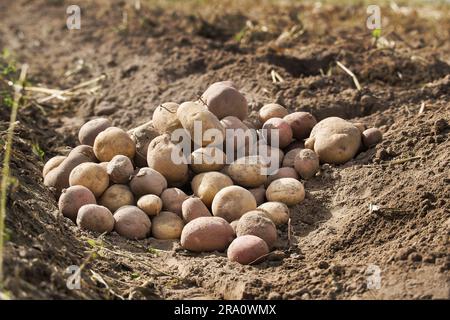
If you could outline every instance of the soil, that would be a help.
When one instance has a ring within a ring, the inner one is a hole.
[[[371,31],[365,28],[366,10],[365,6],[266,1],[256,7],[249,1],[204,3],[195,1],[148,4],[143,1],[138,11],[131,1],[76,1],[82,10],[81,30],[67,30],[66,23],[68,1],[52,0],[0,2],[0,48],[7,48],[17,62],[29,64],[28,84],[33,86],[66,89],[104,74],[106,78],[94,92],[79,94],[66,101],[54,99],[41,103],[30,93],[19,113],[11,165],[14,182],[9,194],[6,223],[8,238],[5,249],[5,295],[18,299],[392,299],[449,299],[450,171],[450,8],[446,4],[396,8],[382,6],[382,38],[375,44]],[[167,101],[181,102],[194,99],[212,82],[232,79],[245,93],[253,114],[265,103],[279,102],[292,111],[311,111],[319,120],[329,116],[337,116],[380,128],[384,134],[383,143],[362,152],[352,161],[340,166],[323,165],[318,176],[305,182],[306,200],[291,209],[293,237],[287,238],[287,227],[281,228],[276,249],[263,264],[244,266],[228,262],[224,253],[191,254],[183,250],[177,241],[129,241],[113,233],[102,238],[101,245],[91,246],[98,235],[82,231],[58,213],[56,196],[43,185],[41,170],[46,160],[77,145],[77,129],[86,121],[99,115],[109,117],[115,125],[130,129],[150,120],[155,106]],[[68,290],[66,268],[72,265],[81,266],[81,290]],[[9,118],[9,111],[3,98],[0,116],[2,147]],[[357,76],[362,88],[358,91],[350,76],[336,65],[338,60]],[[378,271],[381,280],[379,289],[367,285]],[[271,76],[272,69],[284,80],[274,83]],[[41,159],[39,149],[46,153]]]

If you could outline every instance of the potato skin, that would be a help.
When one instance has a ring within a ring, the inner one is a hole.
[[[311,113],[307,112],[295,112],[285,116],[283,118],[290,126],[292,130],[293,136],[295,139],[300,140],[304,139],[308,137],[313,127],[317,124],[317,120]]]
[[[182,214],[183,220],[187,223],[199,217],[206,217],[211,216],[211,214],[206,206],[201,200],[200,198],[194,197],[188,197],[182,204]]]
[[[67,157],[65,156],[57,156],[53,157],[46,162],[43,168],[42,173],[43,177],[45,178],[46,175],[52,170],[58,167]]]
[[[200,148],[196,150],[191,153],[191,158],[190,167],[194,173],[199,173],[213,171],[218,171],[222,170],[225,165],[226,161],[226,156],[224,152],[220,149],[215,147],[206,147],[204,148]]]
[[[231,146],[231,137],[233,137],[233,147],[235,151],[241,148],[246,147],[248,148],[248,146],[251,141],[250,134],[248,126],[242,122],[239,118],[232,116],[227,116],[220,121],[225,129],[225,133],[226,147]]]
[[[236,160],[229,165],[226,170],[227,173],[235,183],[241,186],[249,188],[254,188],[259,186],[264,185],[267,179],[267,175],[268,167],[267,163],[262,156],[249,156],[247,157],[243,157]]]
[[[86,187],[77,185],[78,186],[73,186],[63,190],[59,198],[58,205],[60,213],[64,216],[70,219],[75,223],[79,209],[84,205],[89,204],[97,204],[96,199],[93,193]]]
[[[134,205],[134,198],[133,194],[130,189],[127,185],[117,184],[112,185],[104,191],[99,200],[99,204],[106,207],[112,212],[114,212],[121,207],[127,205]]]
[[[262,204],[256,209],[260,209],[263,210],[268,218],[277,226],[285,224],[288,222],[290,215],[290,211],[287,205],[283,203],[279,202],[267,202]]]
[[[70,174],[69,178],[69,182],[70,186],[79,185],[85,186],[87,188],[92,191],[95,196],[98,197],[108,188],[109,184],[109,177],[106,171],[100,164],[87,162],[88,163],[83,163],[75,167]]]
[[[265,140],[268,145],[272,145],[271,143],[275,143],[278,145],[273,145],[279,148],[282,149],[289,145],[292,142],[293,136],[292,130],[290,126],[286,121],[281,118],[271,118],[264,123],[262,129],[268,131],[263,131],[263,135]],[[272,135],[272,130],[278,130],[278,140],[272,142]]]
[[[155,216],[161,212],[163,204],[162,200],[156,195],[150,194],[146,194],[148,195],[143,195],[137,202],[137,206],[142,210],[149,216]]]
[[[125,237],[129,239],[142,239],[146,238],[150,235],[151,229],[151,221],[149,217],[142,210],[137,207],[133,206],[125,206],[118,209],[114,214],[115,225],[114,230],[120,235]]]
[[[259,186],[261,187],[250,189],[247,190],[250,191],[255,198],[257,205],[260,205],[266,201],[265,196],[266,190],[263,186]]]
[[[86,204],[80,208],[77,217],[77,225],[82,229],[88,230],[100,233],[111,232],[114,228],[114,224],[115,222],[112,214],[109,209],[103,206],[94,204]]]
[[[295,159],[297,155],[302,149],[300,148],[294,148],[285,154],[284,159],[283,157],[282,167],[290,167],[294,168],[295,163]]]
[[[184,225],[183,220],[175,213],[167,211],[162,211],[156,216],[152,220],[152,234],[154,238],[159,239],[167,240],[168,239],[179,239],[181,235]]]
[[[134,166],[130,159],[126,156],[120,155],[115,155],[108,163],[106,169],[111,181],[118,184],[124,184],[128,183],[130,178],[134,171]]]
[[[114,156],[119,155],[123,155],[133,159],[135,155],[136,151],[136,144],[128,134],[123,130],[119,128],[115,127],[110,127],[105,130],[99,133],[95,139],[94,144],[94,152],[97,158],[102,162],[106,162],[111,160]]]
[[[252,235],[245,235],[235,238],[228,248],[227,252],[227,256],[230,261],[237,262],[244,265],[247,265],[253,262],[258,263],[263,261],[265,256],[269,253],[269,248],[266,242],[262,239],[256,236]]]
[[[294,168],[288,167],[282,167],[275,171],[274,174],[268,176],[267,183],[266,181],[266,186],[270,185],[272,182],[278,179],[283,178],[293,178],[297,180],[299,179],[299,176]]]
[[[319,171],[320,167],[319,159],[316,153],[309,149],[302,149],[297,155],[295,159],[294,165],[295,171],[299,173],[300,176],[304,179],[309,179],[313,177]]]
[[[248,106],[247,101],[245,98],[236,88],[224,83],[214,83],[210,85],[202,95],[202,99],[208,107],[208,109],[220,119],[222,119],[228,116],[234,116],[242,120],[246,119],[248,112]]]
[[[137,167],[147,167],[147,155],[148,147],[151,141],[158,136],[159,136],[159,132],[154,128],[152,120],[148,122],[143,124],[127,132],[135,143],[136,147],[136,152],[134,157],[134,161]]]
[[[196,252],[224,251],[232,241],[234,237],[234,231],[228,222],[222,218],[218,217],[199,217],[187,223],[183,229],[181,236],[181,246],[185,249]]]
[[[78,135],[79,140],[82,145],[86,145],[93,146],[96,138],[99,133],[103,131],[112,126],[111,120],[104,118],[96,118],[85,123],[80,129]]]
[[[224,218],[226,221],[231,222],[240,218],[244,214],[249,211],[256,209],[257,204],[255,199],[251,192],[239,186],[230,186],[222,189],[216,194],[213,201],[211,206],[213,215]]]
[[[155,128],[159,133],[159,134],[170,133],[177,129],[182,128],[182,126],[177,116],[177,111],[179,107],[178,103],[171,102],[167,102],[160,105],[154,110],[152,118],[153,124]]]
[[[253,235],[258,237],[264,240],[269,248],[272,248],[277,240],[277,232],[275,224],[263,213],[259,211],[250,211],[245,214],[240,218],[236,229],[236,233],[237,237],[248,235]]]
[[[163,203],[163,208],[165,211],[169,211],[175,213],[179,216],[181,217],[182,215],[182,206],[183,202],[189,197],[180,189],[176,188],[168,188],[163,191],[161,195],[161,199]]]
[[[231,178],[224,174],[219,172],[206,172],[197,175],[192,179],[191,184],[192,189],[194,193],[207,207],[211,207],[211,205],[216,194],[222,189],[229,186],[233,185]]]
[[[363,131],[362,136],[363,141],[364,145],[366,148],[370,148],[381,142],[383,138],[382,132],[378,129],[376,128],[370,128],[368,129]]]
[[[284,107],[276,103],[265,104],[260,110],[259,113],[259,119],[261,123],[265,123],[267,121],[272,118],[282,118],[288,115],[288,110]]]
[[[270,201],[282,202],[289,206],[292,206],[297,204],[304,200],[305,196],[305,191],[302,183],[296,179],[290,178],[281,178],[274,181],[270,184],[266,190],[266,198]]]
[[[146,167],[140,168],[138,172],[133,176],[130,182],[130,187],[133,193],[134,194],[139,197],[148,194],[154,194],[160,196],[163,191],[167,188],[167,182],[164,176],[157,171],[151,168]]]

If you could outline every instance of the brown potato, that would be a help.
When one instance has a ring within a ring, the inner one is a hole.
[[[250,189],[249,190],[253,195],[255,198],[257,205],[260,205],[265,202],[265,194],[266,190],[263,186],[259,186],[261,187]]]
[[[191,158],[190,167],[194,173],[199,173],[213,171],[218,171],[222,170],[225,165],[226,161],[226,156],[224,152],[220,149],[215,147],[207,147],[203,148],[200,148],[191,153]]]
[[[103,169],[104,168],[105,171],[107,171],[108,163],[110,162],[103,162],[99,163],[100,167],[101,165]]]
[[[176,103],[172,102],[168,102],[162,104],[157,107],[153,113],[153,118],[152,118],[154,126],[160,134],[168,133],[172,133],[175,129],[183,128],[177,116],[177,110],[180,106]]]
[[[300,175],[303,179],[308,179],[314,177],[317,172],[318,172],[320,168],[319,159],[317,155],[313,150],[307,149],[302,149],[297,155],[295,159],[294,166],[295,169]]]
[[[152,219],[152,234],[154,238],[167,240],[168,239],[179,239],[181,235],[184,225],[183,220],[175,213],[167,211],[162,211],[156,216]]]
[[[263,210],[268,218],[277,226],[285,224],[288,222],[290,215],[290,211],[287,205],[283,203],[279,202],[267,202],[260,205],[257,209]]]
[[[200,217],[187,223],[182,231],[181,238],[181,246],[185,249],[196,252],[220,251],[224,251],[232,241],[234,237],[234,231],[228,222],[222,218],[218,217]]]
[[[286,153],[283,159],[282,166],[283,167],[291,167],[293,168],[295,164],[295,159],[297,155],[302,149],[298,148],[295,148]]]
[[[151,194],[147,194],[139,198],[137,202],[137,206],[142,210],[149,216],[155,216],[161,212],[163,204],[162,200],[156,195]]]
[[[259,187],[265,183],[267,179],[268,167],[267,160],[266,162],[262,156],[251,156],[240,158],[233,162],[227,167],[226,171],[227,173],[235,183],[241,186],[249,188]]]
[[[87,162],[80,164],[74,168],[70,174],[69,178],[69,182],[70,186],[80,185],[84,186],[93,192],[96,197],[98,197],[108,188],[109,184],[109,177],[107,173],[101,165],[94,163]]]
[[[237,237],[248,235],[253,235],[258,237],[264,240],[269,248],[272,248],[275,243],[277,239],[277,232],[275,224],[263,213],[260,211],[250,211],[245,214],[240,218],[236,229],[236,233]]]
[[[271,118],[265,122],[262,128],[263,130],[263,136],[267,144],[281,149],[286,147],[292,142],[293,136],[292,130],[290,126],[286,121],[281,118]],[[278,138],[277,140],[273,134],[274,132],[278,132]]]
[[[183,220],[187,223],[199,217],[206,217],[211,216],[211,214],[206,206],[202,201],[200,198],[194,197],[188,197],[182,204],[182,214]]]
[[[247,102],[245,98],[236,88],[231,86],[227,83],[221,82],[223,83],[215,83],[209,86],[206,91],[202,95],[202,101],[205,102],[208,107],[209,111],[213,112],[220,120],[228,116],[234,116],[242,120],[246,119],[248,112],[248,106]]]
[[[86,204],[79,209],[76,221],[77,225],[82,229],[83,229],[100,233],[111,232],[114,228],[115,221],[112,214],[109,209],[103,206],[94,204]]]
[[[292,206],[297,204],[304,200],[305,196],[305,191],[302,183],[296,179],[290,178],[281,178],[272,182],[268,187],[266,191],[266,198],[270,201],[282,202],[289,206]]]
[[[107,188],[102,195],[99,200],[99,204],[108,208],[111,212],[115,212],[118,209],[123,206],[130,205],[134,205],[134,198],[133,194],[128,186],[119,184],[115,184]]]
[[[96,138],[99,133],[112,126],[111,120],[104,118],[96,118],[85,123],[80,129],[78,135],[79,140],[82,145],[86,145],[93,146]]]
[[[365,147],[370,148],[381,142],[383,138],[382,132],[377,128],[369,128],[362,133],[362,137],[363,141]]]
[[[130,178],[134,171],[134,166],[130,159],[126,156],[120,155],[116,155],[108,162],[106,170],[110,178],[113,183],[121,184],[125,184],[129,182]]]
[[[269,252],[269,248],[266,242],[262,239],[256,236],[248,234],[250,235],[245,235],[235,238],[228,248],[227,252],[227,256],[229,260],[245,265],[252,263],[259,263],[263,261],[265,257]]]
[[[55,156],[47,161],[43,168],[42,174],[44,178],[47,174],[47,173],[56,168],[68,157],[66,156]]]
[[[59,198],[58,205],[60,213],[64,216],[70,219],[75,223],[79,209],[84,205],[89,204],[96,204],[96,199],[93,193],[86,187],[76,185],[63,190]]]
[[[136,144],[132,139],[126,132],[119,128],[115,127],[110,127],[105,130],[99,133],[95,139],[94,146],[94,152],[97,158],[98,159],[103,162],[110,161],[114,156],[119,155],[123,155],[133,159],[135,155],[136,151]]]
[[[259,113],[259,119],[261,123],[265,123],[267,121],[272,118],[282,118],[288,115],[288,110],[284,107],[278,104],[274,103],[264,105],[260,110]]]
[[[231,178],[222,173],[216,172],[207,172],[196,175],[193,179],[191,183],[192,189],[195,195],[200,198],[203,203],[208,207],[210,207],[216,194],[222,189],[229,186],[233,185]]]
[[[308,137],[313,127],[317,124],[317,120],[315,118],[311,113],[307,112],[295,112],[285,116],[283,118],[290,126],[292,130],[293,136],[296,139],[300,140],[304,139]]]
[[[299,179],[299,177],[296,170],[294,168],[288,167],[282,167],[277,170],[271,175],[269,175],[266,184],[266,186],[270,185],[273,181],[282,178],[293,178],[297,180]]]
[[[256,201],[254,197],[251,192],[239,186],[229,186],[220,190],[215,196],[211,206],[212,208],[212,214],[215,216],[221,217],[230,222],[238,219],[245,213],[252,210],[256,209],[257,205]]]
[[[139,197],[146,194],[154,194],[160,196],[163,191],[167,188],[167,182],[164,176],[157,171],[151,168],[143,167],[145,168],[140,168],[138,172],[132,178],[130,182],[130,187],[133,193],[134,194]]]
[[[163,203],[163,209],[166,211],[174,212],[175,213],[181,217],[182,215],[182,205],[183,203],[188,197],[183,191],[177,188],[169,188],[165,190],[164,190],[161,195],[161,199]]]
[[[115,231],[120,235],[125,237],[129,239],[142,239],[146,238],[150,235],[151,229],[151,221],[149,217],[142,210],[137,207],[133,206],[125,206],[120,208],[114,213],[115,227]]]
[[[159,136],[159,132],[153,127],[153,123],[154,122],[150,121],[139,126],[127,132],[135,143],[136,147],[136,152],[134,158],[135,164],[139,167],[147,167],[147,155],[148,147],[151,141],[158,136]]]

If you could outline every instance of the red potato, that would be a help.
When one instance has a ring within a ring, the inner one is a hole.
[[[93,146],[95,139],[99,133],[103,131],[112,126],[111,120],[104,118],[96,118],[85,123],[80,129],[78,135],[79,140],[81,144],[86,145]]]
[[[151,168],[145,167],[140,169],[132,178],[130,182],[130,187],[132,191],[135,195],[139,197],[148,194],[154,194],[160,196],[163,191],[167,188],[167,182],[164,176],[157,171]]]
[[[182,203],[182,214],[183,220],[187,223],[197,218],[202,217],[206,217],[211,216],[211,214],[206,206],[201,200],[200,198],[192,197],[191,197],[187,199]]]
[[[137,207],[133,206],[125,206],[118,209],[114,214],[115,225],[114,230],[120,235],[125,237],[129,239],[145,239],[150,235],[151,231],[151,221],[147,214],[143,211]]]
[[[216,115],[219,119],[223,119],[227,116],[234,116],[240,119],[240,120],[244,120],[247,116],[248,110],[248,106],[247,102],[245,98],[235,87],[229,86],[229,83],[215,83],[208,87],[206,91],[202,95],[202,101],[205,102],[209,110]]]
[[[168,188],[163,191],[161,195],[161,199],[163,203],[163,208],[165,211],[169,211],[175,213],[179,216],[181,217],[182,215],[182,206],[183,202],[189,197],[183,191],[177,188]]]
[[[47,161],[43,168],[42,174],[44,178],[50,171],[58,167],[67,157],[65,156],[55,156]]]
[[[109,177],[107,173],[101,165],[96,163],[87,162],[78,165],[74,168],[70,174],[69,178],[69,182],[70,186],[80,185],[84,186],[93,192],[96,197],[98,197],[108,188],[109,184]]]
[[[123,155],[133,159],[135,155],[136,151],[136,144],[128,134],[123,130],[119,128],[115,127],[110,127],[105,130],[99,133],[95,139],[93,148],[96,157],[102,162],[106,162],[111,160],[114,156],[119,155]]]
[[[87,188],[83,186],[77,185],[78,186],[73,186],[63,190],[60,196],[58,203],[59,210],[62,215],[70,219],[75,223],[79,209],[84,205],[89,204],[96,204],[96,199],[93,193]]]
[[[238,237],[246,235],[253,235],[258,237],[264,240],[269,248],[272,248],[277,240],[277,232],[275,224],[262,212],[257,210],[248,212],[242,216],[239,220],[236,230],[236,234]]]
[[[285,116],[283,119],[289,124],[292,130],[293,136],[295,139],[300,140],[304,139],[308,137],[312,129],[317,123],[317,121],[313,115],[308,112],[295,112]]]
[[[263,130],[263,135],[266,142],[269,145],[282,149],[289,145],[291,143],[293,136],[292,130],[289,124],[284,120],[280,118],[271,118],[265,122],[262,128]],[[278,131],[278,139],[274,138],[273,133]]]
[[[94,204],[86,204],[80,208],[78,213],[76,222],[79,227],[83,229],[99,233],[111,232],[114,228],[115,221],[112,214],[109,209],[103,206],[98,205]]]
[[[227,251],[227,256],[229,260],[245,265],[262,262],[267,254],[269,253],[269,248],[266,242],[262,239],[256,236],[252,235],[243,235],[233,240],[229,247]]]
[[[259,119],[261,123],[265,123],[267,121],[272,118],[282,118],[288,115],[288,110],[284,107],[278,104],[274,103],[264,105],[260,110],[259,113]]]
[[[370,128],[362,132],[362,139],[365,147],[370,148],[376,145],[382,141],[383,137],[382,133],[379,129],[375,128]]]
[[[134,171],[134,167],[132,162],[128,157],[121,155],[116,155],[108,162],[106,170],[110,178],[113,183],[121,184],[125,184],[129,182],[130,178]]]
[[[266,187],[268,186],[274,181],[281,178],[293,178],[297,180],[299,179],[299,176],[294,168],[288,167],[282,167],[277,170],[271,175],[269,175],[266,183]]]
[[[316,153],[309,149],[302,149],[297,155],[295,159],[294,166],[295,169],[300,175],[303,179],[310,179],[319,171],[320,167],[319,159]]]

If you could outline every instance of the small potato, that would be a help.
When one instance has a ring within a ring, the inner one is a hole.
[[[168,133],[172,133],[175,129],[183,128],[177,116],[177,110],[179,106],[177,103],[171,102],[167,102],[160,105],[154,110],[152,119],[154,127],[157,129],[160,134]]]
[[[135,164],[139,167],[147,167],[147,155],[148,147],[151,141],[158,136],[159,136],[159,132],[154,128],[152,120],[148,122],[143,124],[133,129],[128,131],[129,135],[135,143],[136,147],[136,152],[134,158]]]
[[[173,212],[180,216],[181,218],[182,214],[182,206],[183,202],[189,197],[183,191],[177,188],[168,188],[163,191],[161,195],[161,199],[163,203],[163,210]]]
[[[133,159],[135,155],[136,151],[136,144],[132,139],[126,132],[119,128],[115,127],[110,127],[105,130],[99,133],[95,139],[94,146],[94,152],[97,158],[98,159],[103,162],[110,161],[114,156],[119,155],[123,155]]]
[[[318,172],[320,168],[319,159],[316,153],[309,149],[302,149],[297,155],[295,159],[294,166],[295,169],[300,175],[303,179],[309,179],[313,177]]]
[[[250,189],[248,189],[253,195],[255,198],[257,205],[260,205],[265,202],[265,194],[266,190],[263,186],[259,186],[261,187]]]
[[[284,107],[278,104],[274,103],[264,105],[260,110],[259,113],[259,119],[261,123],[265,123],[267,121],[272,118],[282,118],[288,115],[288,110]]]
[[[227,256],[229,260],[245,265],[252,263],[259,263],[263,261],[265,256],[269,253],[269,248],[267,244],[264,240],[259,237],[252,235],[243,235],[233,240],[229,247],[227,251]]]
[[[142,196],[137,202],[137,206],[142,210],[149,216],[155,216],[161,212],[163,204],[162,200],[156,195],[150,194],[149,194]]]
[[[237,237],[248,235],[253,235],[258,237],[264,240],[269,248],[272,248],[275,243],[277,239],[277,232],[275,224],[263,213],[259,211],[250,211],[245,214],[240,218],[236,229],[236,233]]]
[[[281,118],[271,118],[264,123],[263,128],[263,136],[267,144],[282,149],[289,145],[292,141],[293,135],[292,130],[290,126],[286,121]],[[273,135],[274,131],[278,133],[278,139]]]
[[[112,212],[114,212],[121,207],[127,205],[134,205],[134,198],[133,194],[128,186],[119,184],[115,184],[108,187],[105,191],[101,196],[99,200],[99,204],[106,207]]]
[[[133,165],[131,161],[128,157],[121,155],[116,155],[108,162],[107,167],[107,172],[110,178],[113,183],[121,184],[125,184],[129,182],[130,178],[134,171]]]
[[[133,206],[125,206],[118,209],[114,214],[115,225],[114,230],[120,235],[125,237],[129,239],[142,239],[146,238],[150,235],[151,229],[151,221],[147,214],[143,211],[137,207]]]
[[[216,194],[222,189],[229,186],[233,186],[233,182],[230,177],[222,173],[216,172],[207,172],[196,175],[193,179],[191,183],[192,189],[194,193],[207,207],[211,207],[211,205]]]
[[[295,148],[286,153],[283,159],[282,166],[283,167],[291,167],[293,168],[295,164],[295,159],[297,155],[302,149],[298,148]]]
[[[196,252],[224,251],[232,241],[234,237],[234,231],[228,222],[222,218],[218,217],[200,217],[193,220],[186,224],[181,233],[181,246],[185,249]]]
[[[259,187],[265,183],[267,179],[267,175],[269,168],[267,163],[262,156],[250,156],[240,158],[233,162],[227,167],[226,171],[227,173],[235,183],[241,186],[249,188]]]
[[[279,202],[265,202],[257,208],[263,210],[268,218],[277,226],[285,224],[288,222],[290,216],[290,212],[288,207],[286,204]]]
[[[222,119],[228,116],[234,116],[242,120],[246,119],[248,112],[248,105],[246,100],[244,96],[234,87],[229,85],[228,83],[223,82],[221,83],[215,83],[209,86],[206,91],[202,95],[202,99],[208,107],[208,109],[220,119]]]
[[[167,182],[164,176],[157,171],[151,168],[145,167],[140,169],[135,176],[133,176],[130,182],[130,187],[133,193],[134,194],[139,197],[146,194],[154,194],[160,196],[163,191],[167,188]]]
[[[192,152],[191,157],[190,167],[195,173],[199,173],[213,171],[218,171],[222,170],[225,165],[226,161],[226,156],[224,152],[220,149],[215,147],[208,147],[204,148],[200,148]]]
[[[297,204],[304,200],[305,196],[305,191],[302,183],[296,179],[290,178],[281,178],[272,182],[268,187],[266,191],[266,198],[270,201],[282,202],[289,206],[292,206]]]
[[[93,193],[86,187],[77,185],[78,186],[73,186],[63,190],[59,198],[58,206],[61,214],[75,222],[77,217],[78,211],[83,205],[90,204],[96,204],[96,199]]]
[[[43,168],[43,172],[42,172],[44,179],[47,174],[47,173],[56,168],[68,157],[65,156],[55,156],[47,161]]]
[[[152,234],[154,238],[159,239],[167,240],[168,239],[179,239],[181,235],[184,225],[183,220],[176,214],[172,212],[166,211],[162,211],[156,216],[152,220]]]
[[[93,192],[96,197],[98,197],[108,188],[109,184],[109,177],[107,173],[102,166],[96,163],[88,163],[83,163],[75,167],[70,174],[69,178],[69,182],[70,186],[80,185],[84,186]]]
[[[182,203],[182,214],[183,220],[187,223],[197,218],[202,217],[206,217],[211,216],[211,214],[206,206],[201,200],[201,199],[195,197],[191,197],[187,199]]]
[[[223,218],[229,222],[239,219],[242,215],[249,211],[256,209],[257,205],[255,198],[251,192],[239,186],[229,186],[220,190],[215,196],[211,206],[213,215],[219,217]]]
[[[96,138],[99,133],[103,131],[112,126],[111,120],[104,118],[96,118],[85,123],[80,129],[78,135],[79,140],[81,144],[86,145],[93,146]]]
[[[83,229],[100,233],[111,232],[114,228],[115,221],[112,214],[109,209],[103,206],[94,204],[86,204],[79,209],[76,221],[77,225],[82,229]]]
[[[299,179],[299,177],[296,170],[294,168],[288,167],[282,167],[277,170],[271,175],[269,175],[266,184],[266,186],[270,185],[273,181],[282,178],[293,178],[297,180]]]
[[[300,140],[304,139],[308,137],[313,127],[316,125],[317,121],[311,113],[307,112],[295,112],[285,116],[283,119],[289,124],[292,130],[293,136],[295,139]]]
[[[382,132],[377,128],[369,128],[362,133],[362,137],[363,141],[365,147],[370,148],[376,145],[382,141],[383,137]]]

